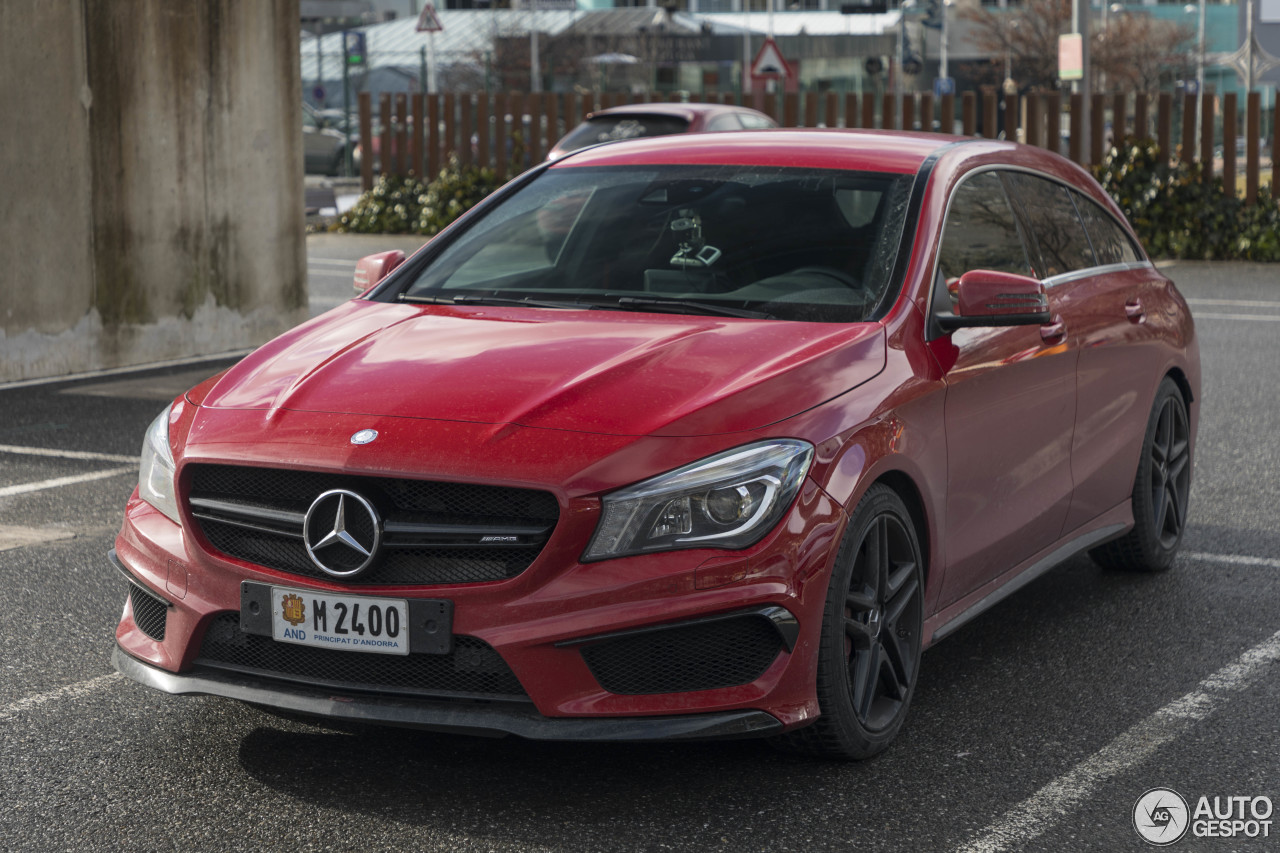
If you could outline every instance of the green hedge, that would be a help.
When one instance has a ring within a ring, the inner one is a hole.
[[[1095,176],[1124,212],[1151,256],[1161,258],[1221,260],[1280,261],[1280,206],[1264,191],[1253,206],[1246,205],[1234,192],[1226,193],[1220,177],[1204,182],[1200,164],[1169,163],[1152,140],[1130,139],[1113,148],[1094,170]]]
[[[434,235],[501,185],[494,169],[471,166],[464,168],[454,155],[435,179],[427,183],[411,175],[407,177],[381,175],[373,188],[362,195],[350,209],[339,217],[332,230],[342,232]]]
[[[1221,260],[1280,261],[1280,205],[1266,193],[1261,193],[1256,203],[1249,207],[1233,193],[1225,193],[1220,177],[1204,182],[1199,164],[1169,163],[1152,140],[1127,139],[1112,150],[1093,171],[1105,190],[1117,201],[1150,254],[1158,258]],[[429,184],[415,177],[380,177],[376,185],[335,223],[332,230],[361,233],[412,233],[433,236],[501,185],[493,169],[461,165],[454,156]]]

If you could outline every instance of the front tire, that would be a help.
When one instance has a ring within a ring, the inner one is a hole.
[[[920,545],[912,519],[900,497],[886,485],[876,483],[858,503],[842,541],[828,589],[817,667],[816,687],[821,716],[812,724],[780,738],[785,747],[822,757],[849,760],[866,759],[886,749],[904,722],[917,679],[922,642],[923,612],[923,568]]]
[[[1188,410],[1180,389],[1171,378],[1165,377],[1158,389],[1142,446],[1141,459],[1132,494],[1134,526],[1128,534],[1089,552],[1094,561],[1108,569],[1149,572],[1164,571],[1171,567],[1184,532],[1191,479],[1191,448]]]

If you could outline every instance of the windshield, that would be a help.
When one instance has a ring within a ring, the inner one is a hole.
[[[711,165],[549,169],[454,238],[398,297],[405,301],[464,302],[523,300],[548,305],[760,317],[823,322],[858,322],[875,317],[878,307],[891,303],[890,276],[904,221],[911,176],[807,169]]]
[[[678,116],[647,114],[598,115],[584,122],[562,139],[557,147],[566,152],[598,143],[625,139],[677,134],[686,131],[690,122]]]

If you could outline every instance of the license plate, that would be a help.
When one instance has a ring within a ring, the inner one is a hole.
[[[321,648],[370,653],[408,655],[410,650],[410,624],[407,600],[398,599],[322,594],[301,590],[273,586],[270,591],[272,637],[277,641]]]

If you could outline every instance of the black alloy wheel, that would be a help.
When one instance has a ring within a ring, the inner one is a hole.
[[[860,724],[870,732],[879,732],[889,727],[900,715],[914,683],[921,625],[920,586],[917,576],[919,564],[918,549],[905,521],[891,512],[876,516],[857,552],[844,615],[845,647],[853,708]]]
[[[1166,377],[1159,387],[1148,424],[1132,495],[1134,526],[1125,536],[1094,549],[1091,554],[1095,561],[1107,568],[1136,571],[1163,571],[1171,566],[1185,528],[1192,473],[1189,417],[1186,403],[1179,388],[1172,379]]]
[[[844,536],[829,585],[817,669],[817,692],[821,714],[812,725],[783,736],[783,745],[812,754],[841,759],[863,759],[879,753],[890,744],[903,723],[916,682],[922,643],[923,611],[923,565],[918,537],[912,519],[900,497],[889,487],[877,483],[859,502]]]

